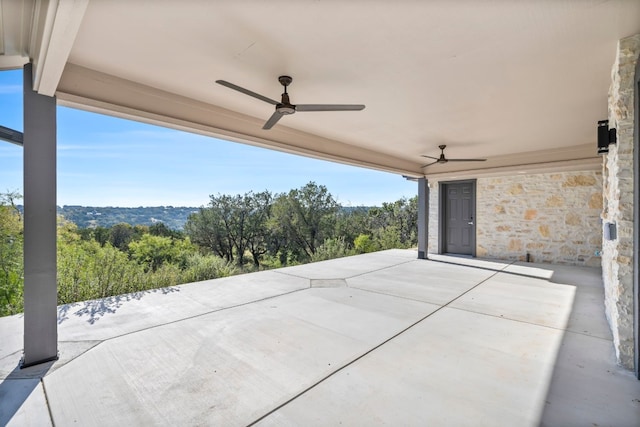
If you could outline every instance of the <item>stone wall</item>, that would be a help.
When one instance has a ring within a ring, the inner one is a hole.
[[[600,171],[584,171],[521,175],[492,178],[479,178],[476,182],[476,253],[477,257],[511,260],[525,260],[528,254],[531,261],[575,265],[600,266],[600,258],[595,252],[601,250],[602,175]],[[438,191],[439,183],[430,181],[430,189],[429,252],[438,252]]]
[[[617,239],[604,242],[602,263],[605,292],[605,306],[607,318],[612,329],[617,358],[620,364],[630,369],[634,369],[633,304],[633,208],[634,173],[633,164],[634,100],[634,80],[636,63],[640,52],[640,35],[636,35],[619,41],[617,55],[612,72],[612,81],[609,93],[609,127],[617,129],[617,145],[611,145],[604,167],[604,200],[603,221],[617,224]]]
[[[523,175],[507,178],[478,179],[477,200],[482,200],[477,205],[477,256],[524,261],[528,253],[532,262],[600,266],[600,258],[595,252],[601,250],[601,235],[600,216],[602,209],[602,176],[600,171]]]

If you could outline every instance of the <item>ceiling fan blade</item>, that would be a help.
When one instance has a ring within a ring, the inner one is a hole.
[[[264,125],[262,129],[267,130],[271,129],[280,119],[283,115],[280,112],[276,111],[273,114]]]
[[[359,111],[364,109],[365,105],[357,104],[359,105],[341,104],[297,104],[296,107],[296,111],[304,112],[305,111]]]
[[[438,163],[438,161],[433,161],[435,162],[432,162],[428,164],[421,166],[421,168],[427,167],[432,165]]]
[[[472,162],[485,161],[488,159],[446,159],[450,162]]]
[[[420,155],[423,157],[432,159],[437,160],[439,160],[439,158],[426,155]]]
[[[229,82],[222,80],[216,80],[216,83],[250,96],[256,98],[273,105],[277,105],[279,102],[259,94]]]

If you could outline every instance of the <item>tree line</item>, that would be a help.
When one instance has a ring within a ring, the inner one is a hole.
[[[280,267],[393,248],[405,248],[417,245],[417,197],[410,199],[403,198],[379,207],[347,208],[340,206],[325,186],[311,182],[300,188],[277,194],[266,191],[233,195],[219,194],[210,196],[209,204],[190,215],[182,231],[172,229],[161,223],[147,226],[122,223],[107,227],[80,228],[60,216],[58,225],[58,303],[62,304],[227,276],[240,273]],[[18,313],[23,310],[22,217],[16,203],[20,196],[14,193],[0,194],[0,316]]]

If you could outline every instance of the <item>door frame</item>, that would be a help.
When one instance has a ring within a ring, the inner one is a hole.
[[[445,213],[447,198],[446,186],[452,184],[459,184],[470,183],[472,186],[472,191],[473,197],[471,209],[474,223],[471,239],[471,255],[474,259],[476,256],[476,241],[477,219],[476,211],[477,197],[477,190],[476,179],[469,179],[465,180],[457,180],[443,181],[439,182],[438,215],[438,254],[445,254],[446,240],[446,226]]]
[[[634,81],[634,130],[633,153],[634,186],[633,195],[634,206],[633,223],[633,272],[633,295],[634,341],[634,367],[636,378],[640,380],[640,276],[640,207],[640,138],[639,134],[640,130],[640,58],[637,58]]]

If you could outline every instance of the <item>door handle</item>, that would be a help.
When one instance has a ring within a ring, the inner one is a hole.
[[[473,218],[474,217],[471,217],[469,223],[468,221],[468,225],[474,225]]]

